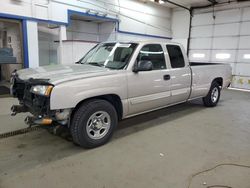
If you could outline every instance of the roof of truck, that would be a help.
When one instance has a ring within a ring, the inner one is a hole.
[[[164,41],[150,40],[146,40],[130,41],[124,41],[120,40],[122,41],[106,41],[101,43],[137,43],[144,44],[155,43],[166,44],[170,44],[181,45],[180,43],[171,41]]]

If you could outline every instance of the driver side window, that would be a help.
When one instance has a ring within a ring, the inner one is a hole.
[[[166,64],[164,54],[164,52],[160,44],[150,44],[143,46],[140,51],[137,58],[137,62],[142,61],[151,61],[153,66],[153,69],[151,70],[157,70],[166,69]]]

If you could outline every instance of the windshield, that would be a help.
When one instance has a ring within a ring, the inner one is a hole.
[[[118,69],[116,70],[122,69],[127,65],[137,45],[136,43],[101,43],[89,51],[79,62],[79,63],[84,64],[89,64],[95,66],[99,66],[112,69]]]

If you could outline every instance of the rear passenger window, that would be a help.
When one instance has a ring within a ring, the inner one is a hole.
[[[160,44],[150,44],[146,45],[141,49],[137,58],[137,62],[145,60],[150,61],[152,62],[153,66],[153,70],[167,69],[166,68],[166,66],[164,54],[163,50]]]
[[[175,45],[166,45],[169,56],[172,69],[173,68],[180,68],[185,66],[185,63],[183,55],[181,50],[179,46]]]

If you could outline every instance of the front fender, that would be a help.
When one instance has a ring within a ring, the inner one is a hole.
[[[86,99],[102,95],[113,94],[118,95],[121,99],[122,100],[127,98],[127,87],[126,80],[125,76],[119,76],[114,78],[108,77],[97,78],[88,80],[79,80],[71,82],[69,82],[57,85],[53,88],[50,98],[50,109],[53,110],[60,109],[73,108],[80,102]]]

